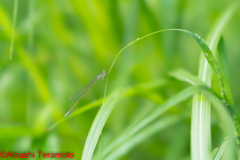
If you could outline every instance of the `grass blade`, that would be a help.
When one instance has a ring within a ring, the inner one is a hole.
[[[107,146],[103,152],[102,156],[104,156],[101,158],[104,158],[112,152],[116,148],[124,142],[126,141],[132,136],[148,125],[157,118],[161,115],[163,114],[169,109],[175,105],[185,100],[195,93],[199,91],[202,91],[209,96],[213,95],[208,87],[204,86],[192,86],[182,91],[176,95],[169,99],[163,104],[154,109],[145,116],[142,119],[132,126],[131,126],[120,136],[108,146]]]
[[[115,105],[121,98],[124,95],[125,91],[124,89],[121,89],[112,94],[113,95],[109,97],[104,104],[104,107],[101,108],[98,113],[93,123],[90,131],[87,138],[84,148],[82,156],[82,160],[87,160],[92,159],[92,156],[96,145],[98,141],[100,135],[107,119],[108,119],[108,117]]]
[[[74,117],[75,116],[83,113],[93,108],[97,107],[102,104],[103,99],[101,99],[97,100],[97,101],[86,105],[80,108],[79,108],[73,113],[66,117],[62,117],[62,119],[61,119],[54,124],[50,127],[49,127],[48,131],[50,131],[54,129],[56,127],[70,118]]]
[[[240,121],[240,117],[237,115],[233,102],[232,96],[227,82],[222,70],[209,47],[208,46],[202,38],[198,35],[191,32],[187,30],[179,29],[169,29],[165,30],[162,30],[151,33],[136,40],[130,43],[121,50],[117,55],[112,64],[110,68],[109,73],[110,74],[112,68],[116,61],[118,57],[122,52],[124,50],[131,45],[137,42],[138,41],[150,36],[161,32],[170,31],[177,31],[184,32],[192,36],[196,41],[201,48],[205,57],[206,57],[207,61],[207,63],[209,63],[211,68],[212,68],[216,76],[217,81],[221,95],[223,98],[228,104],[227,106],[230,114],[234,121],[234,122],[239,121]],[[238,132],[238,127],[236,123],[235,125]],[[106,84],[105,91],[106,93],[106,88],[107,86]]]
[[[187,82],[194,85],[205,85],[198,77],[193,75],[187,71],[183,69],[176,69],[169,73],[169,75],[179,80]]]
[[[153,82],[149,84],[147,84],[131,87],[133,88],[125,89],[120,89],[107,98],[106,97],[106,102],[104,103],[104,107],[101,108],[98,113],[97,116],[94,121],[90,131],[88,135],[87,140],[85,144],[83,154],[82,159],[91,159],[92,156],[99,137],[102,131],[102,129],[108,117],[115,105],[122,97],[127,95],[130,96],[136,94],[137,94],[138,88],[141,87],[145,87],[149,89],[161,86],[165,84],[166,83],[165,79],[159,79],[159,81],[157,82]],[[80,110],[70,117],[77,115],[80,111],[82,111],[83,110],[79,109]],[[62,121],[58,122],[61,123]]]
[[[211,143],[210,119],[210,105],[209,101],[201,94],[199,93],[195,95],[194,94],[193,105],[192,114],[191,135],[191,155],[192,159],[197,160],[203,160],[210,159]],[[236,11],[236,5],[234,4],[234,5],[229,7],[219,18],[216,22],[214,26],[211,30],[209,34],[207,39],[207,43],[212,51],[213,55],[212,57],[216,56],[215,55],[218,42],[221,35],[224,29],[227,25],[229,23],[230,19],[235,11]],[[198,77],[208,86],[210,87],[211,86],[212,76],[212,69],[207,60],[204,54],[201,54],[200,64],[199,69],[199,73]],[[203,122],[204,119],[204,124]]]
[[[229,83],[230,75],[229,71],[228,57],[226,52],[225,43],[223,37],[221,37],[217,48],[218,51],[219,63],[222,68],[224,73],[226,75],[226,79],[228,80]]]
[[[108,72],[110,76],[110,74],[112,69],[116,61],[122,52],[127,48],[138,41],[143,39],[161,32],[170,31],[177,31],[184,32],[192,36],[197,42],[201,48],[204,52],[204,55],[207,57],[208,61],[212,66],[217,75],[220,75],[220,78],[217,80],[222,83],[220,83],[220,88],[221,86],[224,92],[225,90],[227,91],[222,93],[226,93],[228,94],[224,94],[228,96],[227,98],[230,99],[231,96],[229,96],[230,91],[226,90],[226,88],[229,89],[229,88],[222,84],[226,84],[224,82],[224,77],[218,65],[216,67],[216,64],[218,64],[214,58],[211,51],[203,40],[197,35],[189,31],[180,29],[167,29],[165,30],[161,30],[151,33],[140,38],[137,38],[135,41],[131,42],[122,49],[116,56]],[[85,145],[83,154],[82,159],[84,159],[91,158],[95,148],[96,144],[101,133],[101,131],[100,131],[103,127],[103,126],[107,119],[112,109],[111,110],[110,108],[108,113],[104,113],[104,102],[103,100],[102,110],[101,108],[100,114],[107,114],[103,116],[99,116],[99,117],[103,117],[103,120],[100,119],[102,118],[96,118],[94,122],[95,123],[96,123],[92,128],[87,139],[87,141]],[[107,80],[104,93],[104,98],[106,95],[108,78]],[[99,123],[102,124],[98,127],[98,125],[95,125]],[[100,122],[96,122],[96,120],[98,121],[102,121]],[[99,128],[97,130],[96,127],[97,127]],[[97,132],[94,131],[96,130]],[[96,133],[95,135],[93,134]],[[224,90],[223,88],[224,86]]]
[[[107,160],[120,159],[120,158],[128,153],[132,149],[136,146],[152,136],[152,135],[157,133],[178,122],[179,122],[180,117],[178,116],[172,116],[174,117],[169,117],[160,119],[155,122],[149,126],[148,126],[139,132],[123,143],[117,148],[111,152],[108,156],[103,159]]]
[[[234,135],[226,137],[225,141],[224,142],[221,146],[221,147],[214,149],[214,151],[212,153],[212,160],[220,160],[221,157],[227,145],[232,141],[236,139],[236,135]]]
[[[195,76],[190,74],[190,73],[186,71],[181,69],[178,69],[171,72],[170,75],[180,80],[188,82],[194,85],[198,85],[203,83],[199,78]],[[222,123],[220,124],[224,124],[224,128],[223,133],[225,130],[229,131],[225,133],[225,135],[229,135],[233,132],[231,127],[228,126],[231,126],[231,122],[229,122],[228,116],[226,116],[227,112],[218,107],[222,105],[226,110],[226,107],[221,104],[220,104],[218,105],[217,104],[217,109],[218,113],[220,116],[222,120]],[[224,148],[223,147],[219,153],[219,149],[221,148],[216,148],[212,153],[212,159],[216,158],[214,157],[219,157],[216,159],[219,159],[221,157],[222,153],[223,152],[226,146],[222,145]],[[219,99],[223,99],[218,94],[211,89],[211,92]],[[228,143],[227,140],[223,143]],[[236,136],[237,135],[233,136],[236,137]],[[224,102],[223,100],[222,102]]]
[[[202,82],[198,77],[193,75],[187,71],[182,69],[178,69],[176,70],[175,70],[171,72],[170,71],[170,76],[175,77],[175,78],[180,80],[183,81],[187,82],[196,86],[199,85],[204,85],[206,84]],[[222,97],[218,95],[215,91],[210,88],[210,90],[217,98],[222,100]]]
[[[14,2],[13,17],[13,26],[11,38],[10,51],[9,59],[11,60],[12,59],[12,55],[14,43],[15,33],[15,29],[17,17],[18,4],[18,0],[15,0]]]

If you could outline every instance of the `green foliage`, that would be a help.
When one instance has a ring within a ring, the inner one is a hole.
[[[29,151],[58,152],[62,153],[71,152],[75,155],[74,159],[168,159],[199,159],[209,158],[212,150],[212,159],[236,159],[240,148],[235,144],[239,138],[240,126],[239,110],[240,100],[239,84],[240,78],[237,70],[239,65],[239,16],[237,3],[230,1],[202,1],[198,2],[186,1],[140,1],[136,0],[126,1],[86,1],[70,0],[45,1],[29,0],[24,1],[14,0],[1,0],[0,5],[0,136],[0,151],[28,152]],[[68,116],[64,117],[65,113],[73,106],[67,102],[69,97],[104,70],[108,69],[109,75],[106,81],[98,80]],[[194,107],[201,105],[204,110],[199,110]],[[207,37],[206,42],[198,36]],[[214,106],[210,113],[210,102]],[[216,78],[211,80],[213,72]],[[206,119],[200,119],[203,114]],[[206,148],[206,152],[199,149]],[[191,103],[193,94],[193,106]],[[199,54],[200,49],[204,52]],[[177,80],[190,83],[184,83]]]

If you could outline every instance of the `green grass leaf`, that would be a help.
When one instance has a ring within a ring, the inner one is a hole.
[[[220,160],[223,153],[228,144],[232,141],[236,139],[236,135],[233,135],[226,137],[224,143],[220,146],[222,147],[215,148],[212,153],[211,155],[212,159],[213,160]]]
[[[11,61],[12,57],[14,44],[15,34],[15,29],[17,17],[18,4],[18,0],[14,0],[13,16],[13,28],[11,37],[10,52],[9,58]]]
[[[192,86],[182,91],[176,95],[171,98],[168,99],[164,104],[160,105],[154,109],[146,115],[140,120],[135,124],[131,126],[121,135],[104,149],[102,154],[100,155],[104,156],[101,158],[105,158],[108,154],[112,153],[114,149],[121,145],[123,143],[124,143],[135,134],[139,132],[145,127],[147,126],[157,118],[163,114],[167,111],[172,107],[177,104],[185,100],[191,96],[195,93],[199,91],[201,91],[209,97],[215,97],[211,92],[209,88],[205,86]],[[216,97],[215,100],[217,99]]]
[[[61,119],[49,127],[48,131],[50,131],[54,129],[56,127],[62,123],[67,121],[67,120],[71,118],[79,115],[93,108],[97,107],[102,104],[103,99],[100,99],[96,101],[88,104],[84,106],[80,107],[82,108],[75,109],[77,110],[66,117],[62,117],[62,119]]]
[[[104,125],[113,108],[115,107],[116,103],[122,99],[123,97],[128,96],[128,97],[137,94],[138,89],[143,87],[147,89],[147,90],[151,90],[153,88],[161,86],[165,84],[167,80],[163,79],[159,79],[156,83],[156,81],[146,84],[142,85],[138,85],[131,88],[121,88],[117,90],[108,97],[107,97],[105,102],[103,102],[103,105],[99,111],[95,119],[88,135],[87,140],[85,144],[83,153],[82,158],[83,159],[87,159],[91,158],[95,149],[95,147],[100,136]],[[71,116],[75,116],[78,115],[80,111],[83,111],[80,108],[78,112]],[[58,122],[61,123],[62,121]]]
[[[230,76],[230,72],[229,74],[230,69],[229,68],[228,57],[227,55],[225,43],[223,37],[221,37],[219,41],[218,47],[217,47],[219,63],[225,75],[228,82],[229,82]]]
[[[187,71],[183,69],[176,69],[172,71],[168,74],[173,77],[174,77],[179,80],[187,82],[194,85],[204,85],[206,84],[202,82],[201,79],[200,79],[196,76],[193,75]]]
[[[106,98],[106,102],[103,103],[104,107],[101,107],[93,123],[87,138],[84,148],[82,156],[82,160],[87,160],[92,159],[92,156],[96,145],[98,141],[100,135],[107,119],[108,119],[109,115],[114,107],[115,107],[116,103],[122,98],[126,91],[124,90],[126,89],[120,89],[116,91],[107,99]]]
[[[198,94],[194,95],[193,102],[192,116],[191,133],[191,155],[192,159],[202,159],[200,160],[210,159],[211,143],[210,120],[210,104],[208,100],[202,94],[198,93]],[[219,73],[218,69],[219,67],[215,62],[214,58],[219,40],[224,30],[229,23],[230,20],[237,8],[238,4],[233,4],[224,11],[219,17],[216,21],[215,24],[210,31],[206,40],[207,43],[212,51],[213,55],[210,52],[210,56],[205,54],[207,53],[201,54],[198,77],[208,86],[211,87],[212,75],[213,71],[212,69],[215,65],[215,72],[217,71],[216,76],[220,75],[220,78],[224,79]],[[201,45],[203,52],[209,52],[208,49]],[[196,39],[200,44],[205,42],[197,37],[197,35]],[[222,84],[222,80],[218,80],[219,85]],[[223,90],[223,86],[220,86],[220,91]],[[209,65],[209,60],[213,62]],[[211,57],[214,60],[210,60]],[[204,118],[204,123],[203,121]]]
[[[211,51],[206,44],[198,35],[186,30],[178,29],[168,29],[166,30],[161,30],[154,32],[142,37],[137,39],[126,46],[118,53],[111,66],[108,73],[110,75],[112,68],[114,65],[120,54],[127,48],[138,41],[148,37],[155,34],[162,32],[169,31],[177,31],[184,32],[192,36],[197,42],[203,51],[208,61],[215,72],[218,76],[217,77],[219,82],[221,82],[220,85],[221,83],[220,87],[224,87],[223,92],[226,96],[224,97],[230,99],[231,96],[227,83],[225,83],[225,78],[222,72],[220,66],[219,68],[218,64]],[[95,148],[97,141],[100,135],[97,135],[97,133],[101,134],[101,131],[96,132],[96,136],[93,136],[91,132],[92,130],[91,130],[87,141],[85,146],[88,146],[87,150],[84,146],[84,150],[83,159],[92,157],[93,152]],[[107,117],[104,116],[103,118],[104,118],[101,123],[102,124],[104,125],[105,122],[108,117],[109,113],[110,115],[111,110],[108,111],[110,111],[107,115]],[[107,82],[105,88],[104,97],[105,97],[107,89]],[[93,141],[95,142],[92,142],[93,137],[95,137]],[[101,130],[103,126],[99,128]],[[93,129],[94,133],[95,133],[95,129]],[[105,107],[103,103],[103,108]],[[96,122],[97,124],[101,122]],[[100,121],[100,120],[101,119],[97,120]],[[97,126],[96,123],[95,126]]]
[[[149,34],[140,38],[137,38],[135,41],[131,42],[122,49],[116,56],[108,72],[110,76],[110,74],[112,69],[116,61],[122,52],[127,48],[138,41],[161,32],[170,31],[177,31],[184,32],[192,36],[197,42],[203,51],[204,54],[207,59],[209,64],[210,64],[218,78],[218,82],[221,92],[224,97],[223,98],[232,102],[231,95],[229,88],[225,80],[225,78],[220,67],[219,66],[211,51],[203,39],[201,39],[198,35],[186,30],[178,29],[168,29],[164,30],[160,30]],[[83,154],[82,159],[86,159],[91,158],[93,153],[102,129],[112,109],[109,109],[107,113],[102,118],[104,119],[98,118],[100,116],[97,116],[95,120],[88,136],[87,141],[85,145]],[[106,87],[105,85],[104,97],[106,96],[108,80],[107,79]],[[105,109],[104,102],[102,107],[103,111],[100,111],[99,114],[102,115]],[[150,116],[149,118],[148,122],[151,118]],[[231,109],[234,107],[230,107]],[[119,138],[120,140],[121,142],[121,138]],[[153,116],[154,118],[154,115],[150,115]],[[146,123],[145,121],[143,124]],[[113,101],[116,102],[118,101]],[[102,125],[97,125],[100,124]]]
[[[154,122],[145,128],[138,132],[127,140],[125,141],[115,149],[111,151],[112,152],[103,159],[107,160],[119,159],[128,153],[135,147],[145,141],[152,136],[157,133],[158,133],[167,128],[170,127],[178,122],[182,118],[179,116],[174,116],[170,117],[162,118]],[[97,159],[100,157],[97,157],[98,154],[95,155],[97,156],[93,159]]]
[[[196,86],[199,85],[204,85],[206,84],[202,82],[198,77],[193,75],[187,71],[183,69],[176,69],[169,73],[170,76],[175,77],[175,78],[180,80],[183,81],[187,82]],[[218,99],[222,100],[224,99],[215,92],[215,91],[210,88],[210,90],[217,98],[218,96]]]

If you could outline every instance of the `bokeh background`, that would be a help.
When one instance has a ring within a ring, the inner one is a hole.
[[[64,120],[64,114],[71,108],[72,104],[68,103],[68,99],[78,90],[89,82],[104,69],[108,71],[117,53],[125,46],[132,41],[147,34],[161,29],[178,28],[189,30],[205,38],[219,15],[234,1],[228,0],[197,1],[183,0],[95,0],[50,0],[46,1],[38,0],[18,0],[15,28],[13,20],[15,0],[0,0],[0,150],[21,152],[28,151],[61,152],[71,152],[75,154],[75,159],[80,159],[88,132],[101,104],[81,114],[76,114],[70,118]],[[140,41],[131,46],[122,53],[117,60],[109,77],[107,94],[111,94],[114,90],[126,85],[131,86],[149,83],[162,78],[162,86],[147,92],[143,91],[130,97],[125,98],[119,102],[111,114],[104,128],[101,138],[103,146],[122,133],[130,123],[143,116],[146,112],[160,104],[189,85],[169,77],[168,72],[175,68],[184,68],[197,76],[200,53],[200,48],[190,36],[179,32],[164,32]],[[190,146],[191,98],[170,110],[165,116],[174,115],[183,115],[182,120],[160,132],[151,136],[141,144],[130,150],[122,159],[190,159]],[[239,71],[240,51],[239,41],[240,37],[240,11],[234,14],[230,24],[226,29],[223,36],[225,41],[229,65],[230,84],[235,104],[239,113],[240,97],[240,75]],[[99,101],[103,98],[105,81],[99,80],[79,103],[70,115],[83,106]],[[213,148],[218,147],[223,141],[217,117],[213,110],[212,123],[212,132]],[[63,122],[53,128],[48,129],[61,120]],[[12,46],[12,60],[9,60],[10,50]],[[13,39],[14,45],[10,46]],[[12,40],[13,30],[15,34]]]

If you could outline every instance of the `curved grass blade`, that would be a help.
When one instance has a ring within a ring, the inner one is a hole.
[[[92,156],[98,140],[104,126],[106,121],[107,120],[109,115],[116,104],[123,96],[126,91],[125,89],[120,89],[116,91],[107,99],[106,100],[105,104],[104,102],[105,107],[101,107],[93,123],[90,131],[87,138],[84,148],[82,156],[82,160],[87,160],[92,159]]]
[[[206,84],[202,82],[197,76],[193,75],[187,71],[183,69],[177,69],[171,72],[170,73],[169,75],[177,79],[182,81],[187,82],[196,86],[199,85],[204,85]],[[215,95],[218,99],[222,100],[222,102],[224,102],[222,97],[218,95],[215,91],[210,88],[211,93]]]
[[[87,140],[85,144],[83,153],[82,158],[83,159],[91,159],[96,145],[99,137],[102,131],[102,129],[109,115],[117,102],[121,100],[125,95],[129,96],[133,95],[137,93],[138,87],[145,87],[149,89],[161,86],[167,83],[165,79],[159,79],[159,81],[157,82],[155,81],[148,84],[141,85],[128,89],[124,89],[123,87],[117,91],[107,98],[106,99],[106,103],[99,111],[95,119],[88,135]]]
[[[218,64],[211,51],[206,44],[198,35],[186,30],[176,29],[169,29],[167,30],[162,30],[149,34],[138,39],[130,43],[119,52],[113,62],[110,68],[109,73],[110,73],[113,66],[116,60],[123,50],[132,44],[142,39],[154,34],[165,31],[171,31],[169,30],[176,31],[181,31],[190,34],[197,42],[203,51],[208,61],[215,72],[217,76],[218,80],[219,87],[221,87],[220,90],[225,91],[224,93],[222,92],[221,91],[222,95],[224,95],[225,95],[224,100],[227,97],[229,100],[231,96],[230,89],[226,94],[226,91],[225,89],[228,88],[229,90],[228,84],[223,82],[225,82],[224,80],[225,78],[222,72],[221,73],[221,69],[218,65]],[[105,91],[106,93],[106,89],[107,85],[106,83]],[[227,94],[228,94],[228,97],[226,95]],[[230,97],[229,95],[230,92]]]
[[[207,60],[214,72],[215,73],[218,85],[221,95],[226,102],[226,105],[233,120],[234,121],[237,132],[239,132],[238,125],[236,122],[240,121],[240,117],[239,116],[236,112],[233,101],[229,86],[224,75],[222,70],[214,56],[212,52],[207,45],[203,39],[198,35],[191,32],[187,30],[179,29],[169,29],[165,30],[162,30],[151,33],[136,40],[130,43],[126,46],[118,53],[111,66],[109,70],[109,75],[110,73],[112,68],[115,63],[115,62],[118,57],[122,52],[125,49],[134,43],[149,36],[154,35],[154,34],[166,31],[177,31],[184,32],[192,36],[196,41],[201,48]],[[106,90],[107,85],[107,83],[105,88]],[[240,122],[239,125],[240,127]]]
[[[211,142],[210,119],[210,103],[201,93],[197,93],[195,96],[194,94],[192,111],[191,132],[191,158],[194,159],[199,159],[201,160],[210,159],[211,146]],[[237,8],[238,4],[233,4],[232,6],[228,7],[226,11],[223,12],[219,17],[212,28],[207,37],[206,41],[215,56],[216,53],[216,49],[219,41],[220,36],[222,35],[223,31],[229,23],[230,20]],[[200,62],[199,67],[199,72],[198,76],[206,85],[210,87],[211,86],[212,76],[213,71],[206,58],[204,54],[201,54]],[[203,123],[202,119],[204,119]]]
[[[152,136],[157,133],[179,122],[180,118],[181,120],[180,116],[171,116],[173,117],[169,117],[163,118],[158,120],[152,124],[148,126],[136,134],[126,141],[123,142],[119,147],[114,150],[106,157],[104,157],[104,160],[113,160],[122,158],[125,155],[136,146]],[[98,159],[94,157],[93,159]]]
[[[161,32],[170,31],[178,31],[187,33],[193,37],[197,42],[204,52],[206,57],[207,57],[209,63],[212,64],[218,64],[213,62],[216,62],[211,58],[214,58],[211,51],[203,40],[197,35],[189,31],[180,29],[167,29],[165,30],[161,30],[151,33],[140,38],[137,38],[135,41],[131,42],[127,45],[121,50],[120,51],[115,58],[110,68],[108,73],[110,74],[113,66],[119,56],[126,48],[140,40],[141,40],[150,36]],[[83,154],[82,159],[91,158],[96,145],[98,139],[101,133],[101,131],[97,133],[99,133],[99,135],[95,134],[94,136],[89,134],[88,139],[93,139],[88,141],[94,141],[93,143],[89,143],[89,142],[85,144],[84,150]],[[219,66],[212,65],[212,66],[215,70],[213,71],[219,71],[215,73],[220,76],[216,76],[221,80],[218,81],[222,82],[222,79],[224,79],[224,75],[222,78],[221,75],[221,70],[219,70]],[[97,121],[101,121],[101,119],[105,119],[102,121],[105,123],[107,117],[106,117],[101,114],[105,113],[103,111],[101,112],[100,110],[100,115]],[[107,86],[108,82],[108,78],[105,86],[104,97],[106,96]],[[92,127],[90,133],[92,130],[96,130],[96,126]],[[101,111],[102,110],[104,110],[104,99]],[[227,86],[221,86],[219,87],[224,87],[224,92]],[[94,123],[101,123],[99,122],[95,122],[94,120]],[[103,128],[98,128],[101,130]],[[110,114],[109,112],[108,116]],[[221,84],[223,83],[219,83]]]
[[[194,85],[205,85],[205,83],[200,79],[196,76],[193,75],[187,71],[183,69],[177,69],[172,71],[168,74],[171,76],[179,80],[187,82]]]
[[[129,144],[131,148],[132,147],[134,146],[128,142],[134,141],[134,140],[136,136],[133,134],[130,133],[132,132],[134,125],[127,130],[127,131],[123,133],[120,137],[122,137],[121,141],[119,141],[119,138],[118,138],[108,146],[107,145],[107,149],[111,149],[110,150],[107,155],[105,153],[105,157],[101,157],[105,159],[111,159],[113,156],[116,160],[117,159],[125,154],[127,153],[125,151],[124,153],[124,148],[127,148]],[[220,116],[221,123],[222,123],[225,129],[228,128],[229,130],[228,126],[231,126],[232,122],[230,120],[227,116],[225,116],[227,112],[226,109],[219,99],[215,95],[211,93],[209,88],[205,86],[204,87],[208,89],[209,89],[209,90],[205,92],[205,91],[203,92],[205,96],[209,98],[212,102],[214,105]],[[142,130],[135,131],[136,135],[140,135],[145,133],[146,129],[147,128],[143,128]],[[135,124],[139,124],[140,122],[141,120],[142,122],[144,118],[142,119],[138,122]],[[158,109],[160,110],[162,106],[159,106]],[[148,124],[146,124],[142,127],[147,126],[148,126]],[[121,142],[116,144],[116,141]],[[115,145],[113,145],[111,144],[115,143]],[[155,128],[156,130],[158,129],[156,128]],[[198,85],[197,87],[199,87]],[[166,103],[168,103],[167,101]],[[152,112],[154,112],[153,110]],[[231,130],[230,132],[232,132]]]
[[[198,35],[191,32],[187,30],[179,29],[165,29],[167,30],[162,30],[151,33],[136,40],[130,43],[126,46],[118,53],[111,66],[109,70],[109,75],[110,73],[112,68],[115,63],[115,62],[118,57],[122,52],[124,50],[131,45],[135,43],[140,40],[155,34],[158,33],[168,31],[178,31],[187,33],[193,37],[201,48],[208,62],[212,68],[216,76],[220,92],[224,100],[228,101],[231,105],[228,106],[229,110],[230,113],[234,115],[232,116],[236,115],[236,112],[234,107],[232,98],[229,86],[223,73],[222,70],[219,65],[212,52],[207,45],[203,39]]]
[[[182,69],[178,69],[173,71],[169,74],[172,76],[182,81],[188,82],[196,86],[199,85],[203,85],[207,86],[196,76],[195,76],[188,72]],[[215,91],[210,88],[209,89],[209,90],[222,104],[218,104],[220,105],[225,104],[225,102],[222,97],[218,95]],[[224,117],[228,118],[228,116],[225,116],[225,111],[220,108],[217,110],[219,115],[221,115],[221,116],[223,120],[223,116]],[[226,132],[228,133],[224,133],[227,135],[232,134],[231,132]],[[227,121],[229,120],[225,118],[224,123]],[[232,129],[230,128],[229,128],[225,130],[227,130],[228,131]],[[230,125],[226,125],[224,126],[228,126]],[[224,108],[226,109],[225,105]]]
[[[223,153],[228,144],[232,141],[236,139],[236,135],[233,135],[226,137],[224,143],[220,146],[222,147],[215,148],[212,153],[211,156],[212,156],[212,160],[220,160]]]
[[[104,159],[116,148],[126,141],[135,134],[139,132],[145,127],[155,120],[160,116],[170,109],[170,108],[179,103],[185,100],[191,96],[195,93],[200,91],[202,92],[209,97],[213,97],[216,99],[214,95],[211,93],[211,89],[204,85],[205,86],[200,85],[202,86],[192,86],[186,89],[185,89],[171,98],[170,98],[163,104],[157,107],[151,111],[146,115],[139,121],[133,125],[129,127],[126,131],[104,149],[103,153],[101,158]]]
[[[178,69],[171,72],[170,75],[182,81],[188,82],[194,85],[204,84],[203,83],[198,77],[197,77],[186,71],[181,69]],[[222,112],[220,107],[219,109],[219,105],[217,105],[218,109],[219,116],[220,115],[221,115],[223,123],[225,123],[224,128],[226,130],[229,132],[225,133],[225,135],[233,134],[232,133],[228,131],[233,131],[232,130],[232,128],[227,126],[231,126],[231,123],[227,122],[228,121],[229,121],[225,115],[223,110]],[[221,156],[224,149],[222,149],[221,154],[218,152],[220,148],[216,148],[212,153],[212,159],[214,159],[218,153],[217,159],[219,159]],[[220,100],[223,98],[218,95],[218,94],[211,89],[211,92]],[[221,102],[224,104],[224,101]],[[223,142],[226,143],[226,142],[227,141]],[[226,120],[223,119],[225,118]],[[222,131],[225,132],[224,130]],[[236,135],[235,136],[236,138]],[[223,145],[222,146],[223,148]]]
[[[208,62],[213,70],[216,77],[216,78],[221,95],[223,99],[226,103],[225,106],[226,106],[233,121],[237,132],[239,136],[240,132],[239,128],[240,126],[240,117],[236,111],[230,90],[230,88],[225,77],[223,72],[217,61],[214,57],[213,53],[212,52],[207,45],[204,40],[199,37],[198,35],[194,34],[191,32],[187,31],[197,42],[201,48]]]
[[[231,94],[230,89],[227,82],[222,70],[217,61],[214,57],[213,53],[212,52],[203,39],[201,39],[198,35],[194,34],[191,32],[187,31],[197,42],[201,48],[208,62],[211,66],[213,70],[215,75],[216,75],[216,79],[218,84],[221,95],[223,98],[225,100],[232,104],[233,104],[233,100]],[[229,106],[230,108],[229,109],[231,113],[232,113],[236,112],[234,107],[233,106]]]

